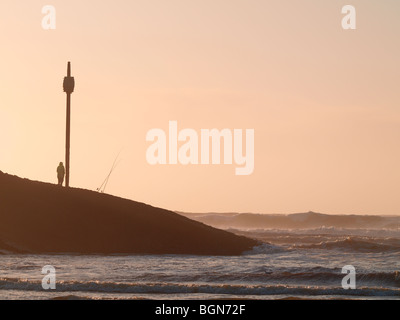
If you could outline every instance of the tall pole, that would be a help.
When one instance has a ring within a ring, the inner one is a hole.
[[[70,122],[71,110],[71,94],[73,93],[75,85],[74,77],[71,77],[71,64],[72,63],[68,62],[67,73],[67,77],[64,78],[63,87],[67,95],[66,106],[66,161],[65,159],[66,165],[66,182],[65,186],[68,188],[69,187],[70,167],[70,126],[71,120]]]

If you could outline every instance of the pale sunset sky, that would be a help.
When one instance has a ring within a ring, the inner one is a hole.
[[[34,180],[57,183],[56,168],[60,161],[65,162],[65,94],[62,89],[63,78],[66,74],[67,62],[71,61],[76,87],[72,97],[71,154],[71,186],[93,190],[100,187],[119,151],[121,161],[108,182],[106,193],[173,210],[196,212],[226,212],[285,213],[312,211],[334,214],[400,214],[400,0],[272,0],[104,0],[48,0],[2,0],[0,4],[0,171]],[[152,144],[145,140],[150,129],[160,128],[168,133],[168,122],[178,121],[178,129],[255,129],[255,170],[251,176],[235,176],[236,165],[149,165],[146,160],[146,150]],[[357,9],[357,30],[342,30],[342,6],[351,4]],[[42,29],[42,8],[46,4],[56,8],[56,30]]]

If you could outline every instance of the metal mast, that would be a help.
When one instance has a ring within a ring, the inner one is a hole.
[[[66,182],[65,187],[69,187],[70,164],[70,127],[71,105],[71,95],[74,91],[75,83],[74,77],[71,77],[71,64],[72,63],[68,62],[67,73],[67,77],[64,77],[63,88],[67,95],[66,110],[66,161],[65,159],[66,165]]]

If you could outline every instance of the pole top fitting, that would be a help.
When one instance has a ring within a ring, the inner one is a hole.
[[[67,77],[64,77],[63,88],[65,93],[70,94],[74,92],[75,82],[74,77],[71,77],[71,62],[68,62],[67,71]]]

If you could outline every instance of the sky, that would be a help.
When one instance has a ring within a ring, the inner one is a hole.
[[[103,183],[118,153],[120,161],[110,177],[106,193],[173,210],[193,212],[230,212],[285,213],[312,211],[334,214],[400,214],[400,96],[399,92],[400,62],[400,2],[396,0],[339,0],[331,1],[309,0],[139,0],[71,1],[2,0],[0,4],[1,51],[0,72],[0,171],[34,180],[57,183],[56,169],[59,162],[65,159],[65,94],[62,89],[63,78],[66,74],[67,62],[71,61],[76,84],[72,99],[71,152],[71,186],[95,191]],[[169,121],[177,121],[178,131],[188,128],[200,133],[202,129],[254,129],[254,173],[241,177],[235,174],[236,164],[204,165],[150,165],[145,156],[151,143],[145,139],[151,129],[163,129],[168,136]],[[342,7],[349,4],[357,9],[357,30],[342,29]],[[56,10],[56,30],[43,30],[43,5],[52,5]]]

